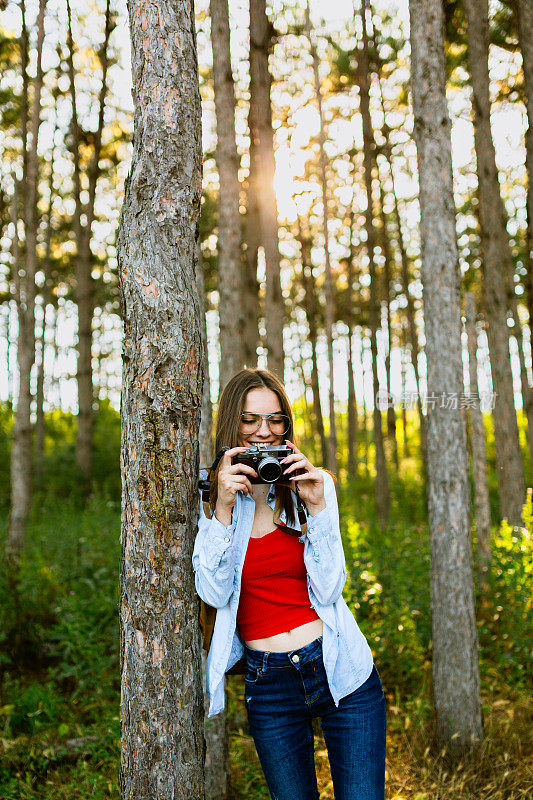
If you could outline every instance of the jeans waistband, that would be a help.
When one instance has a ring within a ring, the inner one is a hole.
[[[301,648],[285,652],[260,651],[249,647],[244,642],[246,660],[248,664],[260,667],[265,670],[268,665],[275,667],[282,667],[289,666],[294,663],[293,656],[299,656],[296,660],[299,663],[313,660],[322,653],[322,643],[323,637],[322,635]]]

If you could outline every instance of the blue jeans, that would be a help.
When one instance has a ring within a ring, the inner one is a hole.
[[[313,717],[319,717],[329,757],[335,800],[384,800],[386,720],[385,700],[378,672],[375,665],[369,677],[358,689],[341,699],[337,708],[330,692],[322,656],[322,636],[304,647],[285,653],[256,651],[246,646],[245,702],[250,732],[253,738],[272,800],[319,800],[314,759]]]

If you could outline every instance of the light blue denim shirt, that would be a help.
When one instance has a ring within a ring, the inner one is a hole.
[[[307,520],[307,533],[299,536],[304,545],[304,554],[310,603],[323,622],[323,660],[331,693],[337,707],[341,698],[358,688],[370,675],[373,665],[372,651],[342,596],[346,578],[346,567],[340,532],[338,506],[333,478],[324,470],[325,508]],[[238,491],[230,525],[226,527],[213,516],[210,520],[206,517],[201,503],[198,529],[192,558],[197,593],[207,603],[217,609],[216,620],[207,660],[207,692],[210,699],[209,718],[224,710],[224,675],[245,653],[236,624],[243,565],[254,519],[255,501]],[[273,485],[266,499],[272,509],[275,504],[275,493]],[[292,527],[301,530],[295,510],[296,521]],[[280,519],[286,523],[285,513],[281,512]]]

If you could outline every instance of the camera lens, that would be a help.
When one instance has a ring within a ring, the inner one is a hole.
[[[282,468],[278,460],[271,456],[267,456],[260,461],[257,468],[258,476],[266,483],[272,483],[278,480],[282,474]]]

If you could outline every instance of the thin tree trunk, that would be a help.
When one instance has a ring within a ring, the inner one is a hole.
[[[446,100],[443,11],[440,0],[410,0],[411,84],[420,191],[423,295],[429,394],[448,396],[452,402],[428,404],[428,499],[431,565],[431,601],[433,644],[433,689],[438,741],[457,754],[468,750],[481,740],[483,731],[478,664],[478,645],[475,615],[470,526],[470,498],[465,417],[456,401],[463,387],[461,334],[460,280],[456,239],[451,156],[451,127]]]
[[[468,344],[470,393],[473,397],[468,409],[470,428],[470,440],[475,503],[475,518],[477,545],[476,560],[477,570],[481,585],[485,582],[487,570],[491,560],[490,535],[490,508],[487,469],[486,442],[482,411],[476,397],[479,393],[478,384],[476,313],[476,302],[474,296],[471,292],[466,292],[464,298],[464,306]]]
[[[199,614],[191,562],[198,507],[198,444],[203,378],[201,321],[195,270],[201,198],[201,119],[194,6],[190,0],[149,6],[129,5],[135,133],[132,167],[126,185],[118,238],[118,262],[124,320],[121,454],[123,491],[121,590],[121,707],[122,713],[121,798],[203,800],[204,713],[201,680]]]
[[[217,135],[216,160],[219,178],[218,215],[218,278],[220,346],[219,385],[221,390],[232,376],[243,367],[242,345],[243,341],[243,306],[240,301],[242,272],[241,225],[239,206],[240,187],[238,174],[239,162],[235,132],[235,95],[231,62],[228,0],[210,0],[211,34],[213,61],[213,77]]]
[[[321,447],[322,464],[327,465],[327,442],[325,434],[320,395],[317,355],[317,342],[318,338],[317,325],[317,297],[316,290],[310,257],[311,239],[303,233],[300,220],[298,218],[299,233],[298,237],[301,248],[302,280],[304,292],[304,299],[305,309],[309,331],[309,339],[311,346],[311,357],[312,361],[311,372],[311,385],[313,396],[313,403],[316,428],[319,436]]]
[[[521,524],[522,505],[525,501],[525,482],[514,398],[507,321],[507,298],[505,283],[511,257],[491,131],[488,60],[489,49],[488,0],[465,0],[464,5],[467,21],[468,54],[473,96],[474,135],[477,164],[480,230],[483,259],[483,296],[490,352],[491,371],[497,399],[493,412],[497,470],[501,515],[514,525]]]
[[[255,130],[251,131],[254,141],[254,152],[256,156],[258,183],[261,188],[261,193],[258,197],[261,232],[261,241],[264,251],[266,267],[266,286],[264,308],[268,368],[283,379],[284,363],[283,334],[285,314],[280,278],[280,255],[279,250],[277,204],[273,183],[275,170],[274,141],[270,97],[271,79],[268,63],[271,29],[271,25],[266,13],[266,0],[250,0],[250,93],[255,96],[255,106],[256,116],[254,120]]]
[[[411,351],[417,391],[417,408],[419,420],[420,440],[420,450],[424,473],[427,477],[426,441],[427,439],[426,420],[422,407],[418,362],[419,350],[418,339],[416,329],[414,303],[413,298],[409,291],[409,263],[403,237],[400,211],[396,189],[391,145],[390,140],[390,129],[387,123],[387,117],[381,77],[381,65],[377,56],[376,31],[374,27],[373,32],[374,48],[378,65],[376,69],[376,74],[380,94],[381,106],[384,120],[381,131],[384,141],[382,152],[388,163],[391,182],[391,188],[394,204],[394,213],[397,235],[397,241],[401,262],[401,278],[407,303],[406,309]],[[402,413],[405,418],[405,405]]]
[[[97,185],[100,174],[100,158],[107,91],[107,75],[109,63],[108,49],[110,36],[114,28],[114,21],[109,0],[106,4],[104,41],[99,51],[102,73],[101,87],[99,95],[97,128],[94,134],[94,145],[88,169],[88,200],[86,204],[82,203],[81,186],[80,147],[81,133],[78,122],[73,54],[74,48],[72,33],[70,4],[67,0],[68,24],[68,57],[72,111],[71,131],[72,135],[71,149],[74,163],[74,197],[75,201],[74,230],[77,244],[76,265],[76,298],[78,310],[78,349],[77,372],[78,398],[78,421],[76,445],[76,456],[86,494],[90,491],[92,475],[92,446],[94,418],[93,404],[94,394],[92,367],[92,323],[94,311],[94,281],[92,277],[92,265],[91,242]]]
[[[37,374],[35,402],[35,410],[36,416],[34,430],[34,440],[33,444],[34,454],[35,480],[38,486],[41,485],[43,474],[44,444],[45,432],[44,407],[44,379],[46,336],[46,303],[43,301],[42,310],[42,320],[39,341],[39,357],[37,365]]]
[[[348,362],[347,366],[348,392],[347,431],[347,468],[349,477],[355,477],[357,472],[357,414],[354,373],[353,344],[352,340],[354,327],[353,320],[353,291],[355,250],[353,240],[354,220],[353,197],[349,215],[349,250],[347,270],[348,304]]]
[[[38,153],[38,141],[41,116],[41,96],[43,81],[42,56],[46,0],[40,0],[37,16],[37,55],[36,76],[33,82],[33,99],[29,119],[31,138],[31,147],[27,149],[28,80],[27,76],[28,42],[24,2],[21,7],[23,17],[21,42],[23,79],[23,105],[25,117],[22,124],[23,154],[24,167],[22,196],[25,240],[24,257],[24,267],[20,276],[19,249],[16,227],[18,218],[18,189],[16,185],[14,200],[15,223],[14,262],[15,282],[18,310],[18,334],[17,357],[19,376],[19,390],[14,422],[10,469],[11,475],[11,505],[6,547],[6,555],[10,569],[15,573],[18,560],[24,545],[25,529],[31,503],[32,457],[31,396],[31,373],[35,358],[35,277],[37,266],[37,236],[38,218],[37,209],[39,166]]]
[[[377,275],[374,256],[375,236],[373,218],[372,167],[374,160],[374,139],[370,111],[370,80],[368,53],[368,39],[366,27],[366,2],[363,0],[361,10],[363,44],[359,51],[358,78],[360,93],[360,108],[363,131],[363,154],[367,207],[365,213],[365,225],[367,237],[366,245],[369,262],[370,288],[369,311],[369,320],[372,360],[374,408],[373,412],[376,480],[374,485],[378,523],[383,530],[388,522],[390,507],[389,481],[385,457],[382,427],[382,414],[378,400],[379,390],[377,333],[378,327],[378,296]]]
[[[516,0],[515,5],[517,10],[519,42],[521,52],[528,126],[525,136],[526,152],[527,196],[526,273],[526,297],[528,305],[529,325],[533,342],[533,5],[530,0]]]
[[[378,169],[378,179],[380,194],[380,204],[379,208],[381,225],[381,244],[384,261],[384,273],[383,277],[384,293],[384,299],[386,307],[387,329],[387,351],[385,359],[386,376],[388,397],[387,412],[387,433],[392,445],[393,457],[397,473],[399,469],[398,450],[396,435],[396,416],[392,393],[391,378],[392,323],[390,305],[391,288],[393,281],[391,267],[394,263],[390,242],[388,235],[386,215],[384,210],[385,196],[382,182],[379,176],[379,166]]]
[[[383,151],[388,160],[394,203],[394,213],[396,225],[396,235],[398,247],[400,253],[401,271],[401,277],[404,294],[407,302],[406,309],[411,357],[414,371],[417,391],[417,408],[419,420],[421,458],[424,466],[424,472],[427,473],[426,445],[427,436],[426,419],[422,409],[421,392],[421,385],[418,362],[420,352],[416,327],[414,301],[409,289],[410,282],[409,273],[409,262],[402,231],[401,218],[396,190],[391,148],[389,138],[389,129],[385,124],[381,130],[385,140]],[[385,114],[384,100],[380,82],[383,114]]]
[[[369,477],[369,462],[370,432],[369,427],[370,421],[366,398],[366,385],[367,383],[365,365],[365,356],[364,358],[365,348],[364,342],[363,331],[361,334],[361,360],[363,380],[363,458],[365,477]],[[370,380],[373,381],[372,372],[371,370]]]
[[[336,473],[338,468],[337,439],[335,413],[335,391],[333,343],[335,315],[335,303],[330,254],[326,161],[325,144],[325,128],[319,72],[319,59],[312,35],[309,1],[306,6],[306,31],[309,42],[313,65],[314,85],[320,123],[319,134],[320,174],[321,183],[323,214],[323,225],[325,264],[324,284],[325,296],[325,329],[328,355],[329,377],[329,434],[327,440],[327,459],[326,464],[328,469]]]
[[[202,647],[202,675],[204,690],[204,733],[206,746],[205,763],[205,800],[226,800],[230,791],[229,778],[230,774],[228,716],[225,712],[208,720],[209,699],[206,689],[207,661],[205,652]],[[207,353],[207,336],[205,312],[205,293],[204,274],[201,249],[198,242],[196,264],[196,281],[199,303],[200,325],[202,344],[202,358],[204,378],[201,407],[201,418],[199,432],[199,444],[200,466],[209,467],[213,460],[212,411],[210,392],[209,367]]]
[[[52,231],[52,213],[54,197],[54,149],[52,145],[50,168],[48,183],[48,205],[46,215],[45,248],[45,255],[42,267],[44,278],[44,285],[42,290],[43,306],[43,317],[40,348],[40,359],[38,367],[36,398],[36,415],[34,448],[36,481],[40,484],[43,478],[45,426],[44,411],[44,388],[46,343],[45,339],[47,307],[50,300],[51,261]],[[54,143],[57,127],[57,96],[56,99],[56,110],[52,138]]]
[[[510,285],[509,290],[510,298],[509,307],[510,313],[514,323],[513,327],[508,329],[509,336],[514,338],[517,344],[519,362],[522,402],[522,412],[526,419],[528,449],[530,456],[530,463],[533,464],[533,395],[528,380],[524,344],[524,339],[522,326],[520,320],[517,297],[514,291],[514,284],[510,275]]]
[[[348,362],[347,366],[348,374],[348,423],[347,436],[348,452],[347,469],[349,477],[355,477],[357,473],[357,412],[355,388],[354,377],[354,368],[352,338],[352,330],[350,329],[347,336],[348,342]]]
[[[257,278],[258,256],[258,250],[260,245],[261,229],[259,210],[259,195],[261,188],[259,182],[259,168],[257,156],[257,100],[255,92],[251,91],[249,103],[248,124],[250,141],[249,150],[249,170],[246,185],[246,212],[244,228],[245,245],[243,263],[242,294],[242,304],[246,312],[244,316],[243,339],[243,355],[246,366],[254,368],[257,364],[257,349],[260,341],[259,332],[260,307],[259,294],[259,283]]]
[[[402,324],[401,334],[402,338],[401,377],[401,391],[402,403],[401,407],[402,411],[403,449],[403,457],[406,458],[410,456],[410,451],[407,430],[407,412],[406,407],[407,403],[406,396],[406,358],[409,352],[407,347],[405,347],[407,338],[405,326]]]

